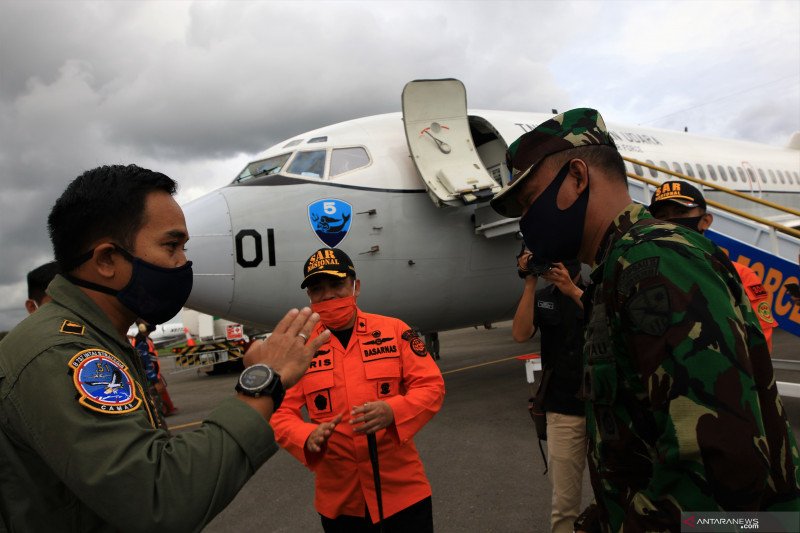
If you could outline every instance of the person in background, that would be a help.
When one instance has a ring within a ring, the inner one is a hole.
[[[25,303],[25,307],[30,315],[40,307],[52,299],[46,292],[47,287],[59,271],[58,264],[54,261],[43,264],[27,273],[27,282],[28,298]]]
[[[168,392],[166,381],[161,374],[157,351],[150,335],[155,330],[154,326],[141,319],[137,319],[136,323],[138,332],[134,339],[133,343],[139,354],[149,383],[154,393],[153,395],[156,404],[163,416],[170,416],[176,413],[177,409],[174,405]]]
[[[583,391],[589,402],[587,406],[588,463],[596,504],[584,511],[575,524],[579,531],[680,531],[682,520],[697,512],[800,511],[800,454],[777,387],[766,341],[736,272],[725,253],[702,235],[682,226],[655,220],[644,207],[631,202],[623,159],[597,110],[579,107],[547,120],[512,143],[506,156],[513,180],[490,203],[501,215],[518,218],[525,245],[539,260],[553,262],[575,257],[594,268],[583,300],[587,315]]]
[[[654,218],[681,225],[702,234],[713,224],[713,215],[707,211],[706,202],[700,190],[689,183],[680,181],[667,181],[660,185],[652,196],[649,209]],[[731,262],[738,274],[754,312],[757,316],[771,354],[773,330],[779,325],[771,313],[772,296],[763,286],[759,277],[751,268],[738,262]]]
[[[524,278],[524,289],[512,323],[512,335],[516,342],[526,342],[537,332],[541,333],[542,380],[536,397],[546,415],[547,471],[552,486],[551,509],[551,530],[556,533],[572,533],[574,523],[581,511],[581,496],[587,449],[585,409],[584,401],[579,398],[582,374],[582,353],[584,341],[584,328],[582,296],[581,265],[576,259],[546,266],[541,273],[532,263],[532,254],[526,251],[518,259],[518,271]],[[550,283],[544,288],[536,289],[539,278]]]

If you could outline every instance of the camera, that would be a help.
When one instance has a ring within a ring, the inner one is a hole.
[[[553,263],[546,261],[537,261],[533,256],[529,257],[527,262],[526,269],[531,274],[538,277],[548,272],[553,268]]]

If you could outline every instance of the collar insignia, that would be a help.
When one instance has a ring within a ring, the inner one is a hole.
[[[68,320],[64,320],[60,328],[61,333],[77,335],[84,335],[85,330],[85,326]]]

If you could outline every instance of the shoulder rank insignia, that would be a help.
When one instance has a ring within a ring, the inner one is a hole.
[[[139,408],[142,401],[136,394],[132,378],[125,364],[118,358],[109,352],[99,348],[91,348],[79,352],[69,360],[68,365],[73,372],[73,381],[79,395],[79,403],[92,410],[103,413],[112,414],[122,414],[133,411]]]
[[[60,328],[61,333],[77,335],[84,335],[85,330],[85,326],[68,320],[64,320]]]
[[[416,331],[412,329],[409,329],[402,333],[402,339],[408,341],[412,351],[419,357],[425,357],[427,354],[425,343],[418,335]]]

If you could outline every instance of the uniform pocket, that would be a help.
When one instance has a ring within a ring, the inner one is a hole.
[[[374,383],[376,396],[379,399],[394,396],[400,393],[399,387],[401,374],[401,367],[399,358],[372,361],[363,365],[366,377],[369,381]]]
[[[334,384],[334,377],[332,371],[323,371],[304,376],[303,381],[303,388],[306,404],[310,417],[314,419],[331,415],[333,411],[331,396]]]

